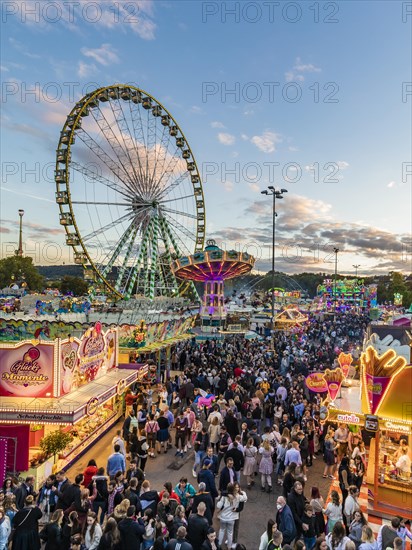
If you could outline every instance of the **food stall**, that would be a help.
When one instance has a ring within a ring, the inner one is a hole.
[[[355,426],[364,427],[364,434],[370,436],[370,441],[366,480],[369,487],[369,512],[376,515],[398,515],[412,519],[412,478],[411,474],[412,444],[412,369],[410,358],[396,340],[393,348],[387,345],[370,333],[365,341],[366,346],[360,358],[360,382],[353,381],[346,387],[340,386],[333,400],[329,399],[326,420],[347,423],[351,429]]]
[[[99,322],[84,332],[81,338],[58,338],[50,342],[35,340],[26,340],[16,343],[0,343],[1,376],[0,381],[0,439],[6,447],[6,470],[10,472],[35,476],[36,486],[53,471],[68,467],[107,430],[114,424],[123,413],[122,398],[125,389],[138,379],[138,366],[133,370],[124,370],[118,367],[118,346],[117,329],[103,330]],[[56,457],[47,456],[40,448],[41,439],[56,430],[70,434],[69,443]]]

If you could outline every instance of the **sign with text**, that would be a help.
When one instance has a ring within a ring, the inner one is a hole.
[[[323,393],[328,391],[328,386],[326,382],[323,377],[323,373],[319,372],[315,372],[307,376],[305,380],[306,385],[310,391],[318,393]]]
[[[25,343],[14,348],[6,348],[0,349],[0,363],[1,367],[0,388],[0,396],[35,397],[47,397],[52,396],[53,388],[53,360],[54,344],[41,343],[36,345]]]

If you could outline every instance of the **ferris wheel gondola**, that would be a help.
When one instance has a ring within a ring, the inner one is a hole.
[[[84,265],[86,278],[94,280],[96,285],[120,298],[127,299],[135,295],[152,299],[158,296],[176,296],[179,292],[179,284],[170,267],[174,259],[203,249],[205,236],[205,207],[201,179],[193,153],[180,127],[167,109],[150,94],[133,86],[116,84],[90,92],[78,102],[68,116],[61,132],[56,157],[56,200],[60,210],[60,223],[66,230],[66,242],[73,250],[75,263]]]

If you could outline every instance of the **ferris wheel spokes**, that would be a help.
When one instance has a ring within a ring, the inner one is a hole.
[[[116,220],[98,229],[87,235],[82,238],[83,242],[85,242],[105,232],[114,227],[118,224],[129,219],[133,216],[133,212],[128,212],[128,213],[122,216]]]
[[[136,191],[135,186],[135,182],[131,176],[130,172],[132,171],[133,167],[130,159],[127,155],[127,150],[125,151],[120,143],[118,136],[114,133],[113,124],[109,123],[103,111],[99,105],[97,109],[92,109],[92,115],[99,128],[120,164],[123,169],[124,176],[121,181],[126,184],[126,179],[132,191]],[[111,106],[113,102],[109,102]]]
[[[65,227],[68,245],[74,248],[77,263],[89,264],[95,273],[95,281],[120,297],[128,298],[134,293],[152,299],[158,295],[175,295],[180,286],[170,269],[171,262],[182,253],[186,255],[202,248],[205,235],[205,222],[202,186],[193,155],[180,128],[169,112],[150,95],[132,86],[115,84],[87,94],[71,111],[62,130],[57,152],[55,177],[57,186],[56,199],[60,209],[60,223]],[[70,182],[71,167],[77,174]],[[98,247],[100,247],[98,261],[94,259]]]

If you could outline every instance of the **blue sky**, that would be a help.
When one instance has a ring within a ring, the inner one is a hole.
[[[38,264],[70,260],[54,201],[54,156],[64,119],[84,91],[118,82],[133,83],[149,92],[173,114],[186,136],[202,172],[207,214],[207,234],[227,248],[247,249],[258,257],[257,269],[268,269],[271,237],[270,201],[259,193],[269,185],[287,188],[289,192],[278,208],[276,267],[291,273],[306,270],[331,271],[334,267],[329,254],[334,245],[340,249],[339,269],[350,274],[358,263],[360,273],[385,272],[392,269],[412,271],[411,215],[411,118],[412,92],[411,29],[412,15],[407,2],[162,2],[59,2],[3,2],[2,7],[1,75],[2,79],[2,144],[1,225],[2,257],[17,247],[17,209],[25,209],[25,246]]]

